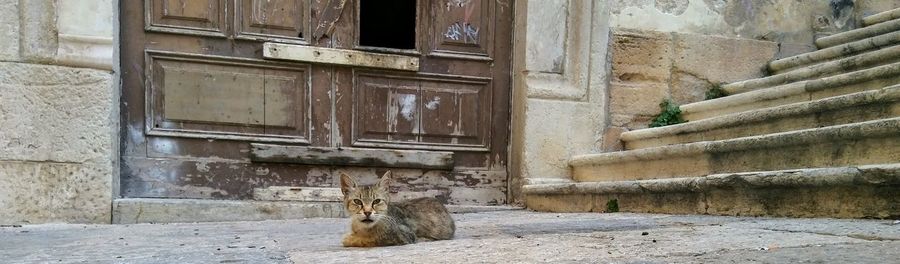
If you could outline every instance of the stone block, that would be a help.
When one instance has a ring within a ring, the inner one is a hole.
[[[609,87],[610,101],[610,112],[613,116],[622,115],[621,118],[613,118],[613,125],[618,126],[624,126],[632,129],[639,128],[646,125],[634,121],[643,120],[656,115],[660,112],[659,104],[668,97],[668,86],[664,83],[630,83],[612,82]]]
[[[567,178],[569,174],[568,160],[571,156],[583,153],[590,153],[599,148],[600,132],[597,132],[601,126],[602,119],[599,113],[603,110],[590,103],[533,99],[528,99],[527,103],[528,113],[526,117],[526,125],[523,131],[525,138],[530,139],[524,150],[523,167],[529,177],[536,178]]]
[[[722,37],[705,35],[678,33],[673,33],[674,49],[674,55],[673,66],[679,71],[697,76],[701,76],[713,83],[726,83],[765,76],[764,69],[767,63],[775,58],[778,51],[778,44],[774,42]]]
[[[710,89],[718,85],[718,84],[711,82],[704,77],[678,71],[672,73],[672,79],[670,85],[670,97],[674,103],[678,104],[678,105],[701,101],[705,100],[705,93]]]
[[[21,161],[0,161],[0,211],[0,224],[35,224],[53,222],[82,223],[109,223],[111,216],[110,208],[112,192],[111,187],[111,168],[109,163],[101,164],[90,163],[84,164]]]
[[[766,75],[765,68],[767,63],[774,59],[779,50],[778,44],[774,42],[732,38],[704,35],[680,33],[673,33],[674,48],[672,78],[669,84],[671,97],[679,104],[691,103],[703,100],[705,92],[712,87],[732,82],[762,77]]]
[[[114,165],[118,155],[114,149],[117,112],[113,111],[114,107],[112,76],[109,72],[56,66],[0,62],[0,146],[3,150],[0,154],[0,216],[0,223],[43,223],[48,222],[109,223],[110,211]]]
[[[604,133],[602,139],[601,147],[602,151],[607,152],[619,151],[624,150],[624,146],[622,141],[620,139],[621,134],[628,131],[628,129],[623,127],[613,127],[609,127]]]
[[[631,130],[635,130],[639,129],[648,128],[650,123],[654,116],[655,115],[645,115],[623,114],[610,114],[611,120],[610,125],[614,126],[623,127]]]
[[[54,61],[58,48],[57,9],[57,1],[53,0],[36,0],[32,1],[20,1],[19,11],[21,24],[20,22],[20,54],[23,60],[32,62],[49,63]]]
[[[817,50],[817,49],[814,45],[806,43],[789,43],[785,42],[779,44],[779,50],[774,59],[780,59],[789,57]]]
[[[112,87],[111,74],[103,71],[54,66],[19,63],[0,62],[0,127],[3,131],[0,135],[0,145],[4,150],[0,155],[0,160],[30,160],[80,163],[92,160],[110,161],[114,156],[111,149],[112,143],[118,139],[113,138]]]
[[[670,34],[659,32],[616,29],[613,33],[613,40],[611,48],[611,63],[612,71],[611,82],[644,83],[664,83],[668,81],[672,62],[672,40]]]

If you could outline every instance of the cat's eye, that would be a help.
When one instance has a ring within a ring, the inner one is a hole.
[[[376,199],[373,201],[373,205],[379,204],[383,201],[380,199]]]
[[[357,199],[355,199],[354,198],[353,203],[357,205],[361,205],[363,204],[361,200]]]

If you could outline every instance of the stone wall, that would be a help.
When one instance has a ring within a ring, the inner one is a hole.
[[[609,41],[608,12],[605,1],[524,0],[516,1],[513,79],[513,100],[510,161],[510,202],[515,203],[523,201],[519,189],[525,183],[567,181],[571,180],[568,163],[571,156],[599,151],[602,130],[607,126],[607,49]]]
[[[117,168],[118,90],[113,72],[114,1],[68,0],[64,1],[44,0],[0,0],[0,149],[0,224],[60,222],[89,223],[110,223],[110,211]]]
[[[747,0],[613,0],[609,2],[611,27],[674,32],[694,33],[773,41],[782,44],[780,57],[801,53],[813,49],[813,41],[817,37],[857,27],[859,19],[864,16],[900,7],[900,1],[870,0],[855,0],[852,9],[845,4],[850,0],[810,1],[769,1]],[[839,15],[835,17],[835,10],[830,6],[830,2],[842,2],[836,6]]]
[[[617,136],[625,131],[646,128],[654,116],[660,113],[659,104],[666,98],[679,105],[705,100],[705,92],[714,87],[737,81],[761,77],[765,75],[765,65],[777,55],[778,45],[774,42],[684,33],[670,33],[654,31],[623,29],[614,29],[612,36],[610,54],[611,72],[609,90],[609,104],[610,126],[603,136],[603,151],[622,150]]]

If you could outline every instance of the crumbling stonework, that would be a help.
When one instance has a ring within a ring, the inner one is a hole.
[[[900,7],[900,2],[875,0],[836,1],[789,1],[717,0],[609,0],[610,22],[611,27],[674,32],[693,33],[772,41],[780,44],[780,51],[778,57],[786,57],[816,49],[813,42],[816,38],[858,27],[860,18],[882,11]],[[853,2],[852,6],[842,3],[831,6],[830,2]]]
[[[670,33],[623,29],[616,29],[613,33],[610,52],[611,74],[609,90],[610,116],[610,127],[605,131],[603,149],[607,151],[621,150],[617,135],[625,131],[648,127],[651,119],[660,112],[659,103],[668,98],[677,104],[685,104],[704,100],[705,93],[710,89],[731,82],[761,77],[765,75],[764,69],[767,62],[775,58],[778,48],[777,43],[771,42],[684,33]]]

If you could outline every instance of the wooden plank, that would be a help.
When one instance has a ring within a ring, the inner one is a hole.
[[[453,152],[403,150],[381,149],[346,148],[335,148],[291,146],[251,143],[251,161],[256,162],[290,163],[320,165],[334,165],[403,168],[436,169],[451,170],[454,165]]]
[[[269,201],[293,201],[316,202],[338,202],[342,201],[343,195],[340,188],[305,187],[279,186],[271,186],[266,188],[255,188],[253,194],[254,200]]]
[[[274,59],[329,64],[373,68],[388,69],[408,71],[419,71],[419,60],[417,57],[389,54],[385,54],[352,50],[328,48],[298,45],[275,43],[264,43],[263,50],[263,57],[267,59]]]

